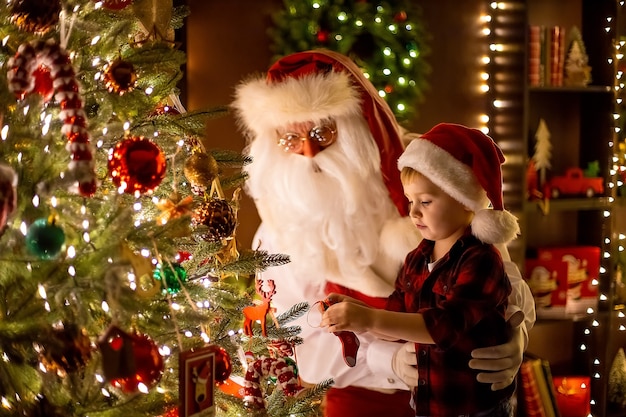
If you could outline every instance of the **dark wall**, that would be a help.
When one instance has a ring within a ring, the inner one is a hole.
[[[252,74],[264,72],[270,64],[269,38],[265,32],[271,23],[270,14],[284,6],[281,0],[187,0],[191,13],[187,20],[185,38],[188,56],[185,97],[188,110],[228,104],[232,99],[233,89],[239,82]],[[424,100],[419,106],[419,114],[404,127],[416,132],[424,132],[438,122],[453,122],[477,126],[477,115],[485,111],[486,102],[477,90],[479,76],[478,58],[486,52],[486,46],[479,34],[479,14],[486,9],[488,2],[484,0],[419,0],[423,13],[422,19],[432,37],[429,60],[432,70],[429,79],[430,88]],[[207,148],[222,148],[240,151],[244,147],[244,142],[231,116],[209,121],[207,128]],[[249,246],[259,219],[253,204],[248,198],[244,196],[239,214],[238,239],[242,246]]]

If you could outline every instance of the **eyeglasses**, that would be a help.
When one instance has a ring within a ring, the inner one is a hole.
[[[337,130],[334,121],[328,121],[315,126],[309,130],[305,137],[298,133],[292,132],[287,132],[280,136],[277,141],[277,145],[282,148],[285,152],[294,153],[302,153],[305,139],[313,141],[323,148],[327,147],[335,142]]]

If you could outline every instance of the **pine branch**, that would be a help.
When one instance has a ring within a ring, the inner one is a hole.
[[[237,260],[222,267],[222,271],[228,273],[238,272],[238,273],[251,275],[265,270],[270,267],[283,265],[289,263],[289,258],[287,255],[277,254],[268,254],[267,251],[258,250],[256,251],[250,251],[242,252]]]
[[[307,389],[297,396],[297,401],[289,407],[289,415],[300,416],[310,416],[317,412],[320,412],[319,408],[321,399],[334,383],[333,379],[327,379],[311,388]]]
[[[244,156],[239,153],[232,151],[220,149],[210,151],[211,154],[220,166],[227,168],[233,168],[238,169],[252,162],[252,158],[249,156]]]
[[[285,323],[293,321],[307,313],[310,309],[310,305],[306,302],[302,302],[296,304],[283,313],[277,316],[277,321],[282,325]]]

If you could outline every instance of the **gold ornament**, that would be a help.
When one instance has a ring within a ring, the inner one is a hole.
[[[145,32],[156,38],[171,42],[174,42],[174,31],[170,24],[171,22],[173,7],[173,0],[134,0],[132,7],[133,12],[143,27]]]
[[[136,253],[125,243],[123,243],[120,248],[120,259],[129,263],[135,276],[135,282],[136,286],[135,290],[138,295],[144,298],[151,298],[158,294],[161,288],[160,284],[153,276],[153,272],[154,268],[150,260],[140,254]]]
[[[194,152],[185,162],[183,170],[185,176],[190,183],[194,193],[199,194],[203,194],[212,183],[214,179],[218,176],[219,170],[217,162],[212,155],[202,152]]]
[[[157,221],[161,224],[166,224],[170,219],[175,219],[187,214],[190,214],[192,210],[193,198],[189,196],[182,198],[178,192],[173,192],[169,199],[161,199],[156,205],[161,212],[161,214],[157,217]]]

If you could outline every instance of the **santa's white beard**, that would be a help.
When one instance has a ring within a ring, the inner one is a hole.
[[[291,267],[310,276],[312,272],[321,280],[341,276],[358,277],[373,264],[379,254],[380,232],[385,221],[398,215],[381,177],[379,151],[364,121],[347,123],[337,119],[338,140],[313,158],[286,153],[276,145],[276,132],[268,132],[262,136],[257,136],[246,151],[254,160],[246,169],[250,176],[245,187],[254,200],[265,227],[273,234],[274,243],[280,252],[291,256]]]

